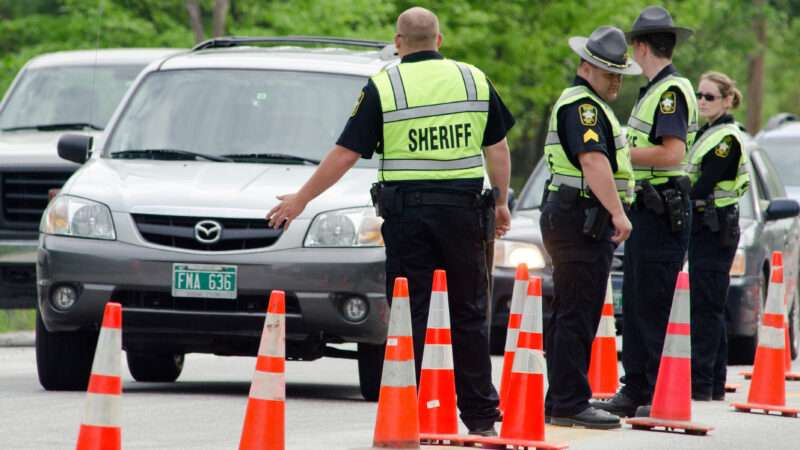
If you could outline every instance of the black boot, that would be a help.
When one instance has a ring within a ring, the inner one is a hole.
[[[551,416],[551,424],[558,426],[579,426],[591,429],[612,429],[621,427],[620,418],[607,412],[590,406],[576,415],[565,417]]]
[[[621,417],[630,417],[635,414],[637,407],[641,406],[642,404],[635,401],[621,391],[619,391],[611,399],[606,401],[600,400],[594,400],[590,401],[590,405],[595,408],[600,409]]]

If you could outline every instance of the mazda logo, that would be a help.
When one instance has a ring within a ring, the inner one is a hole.
[[[197,223],[194,228],[194,236],[197,241],[204,244],[214,244],[220,240],[222,233],[222,225],[218,222],[211,220],[204,220]]]

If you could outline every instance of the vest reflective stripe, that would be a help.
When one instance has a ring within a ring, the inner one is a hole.
[[[633,173],[626,138],[622,133],[622,129],[614,113],[606,103],[585,86],[573,86],[564,90],[553,108],[550,118],[549,128],[545,143],[545,152],[552,177],[546,189],[555,191],[562,185],[575,187],[582,190],[582,195],[588,196],[588,187],[583,180],[583,173],[570,162],[561,144],[558,134],[558,112],[564,106],[589,98],[599,105],[605,114],[611,126],[614,139],[614,155],[617,165],[617,170],[614,176],[618,194],[624,203],[631,203],[633,199]]]
[[[383,364],[383,368],[381,380],[381,387],[407,387],[416,386],[416,376],[413,361],[403,361],[385,360]]]
[[[657,145],[649,139],[655,116],[662,94],[672,87],[677,87],[686,99],[688,110],[688,119],[686,145],[687,149],[691,147],[698,129],[698,111],[693,89],[690,81],[684,78],[673,75],[669,75],[649,88],[645,94],[636,104],[628,121],[628,141],[632,148],[641,147],[651,147]],[[680,176],[685,175],[684,164],[669,167],[633,166],[636,181],[648,180],[654,185],[662,184],[668,181],[668,177]]]
[[[690,335],[679,335],[671,334],[666,337],[662,355],[663,356],[678,358],[691,358],[691,339]]]
[[[687,158],[686,170],[692,182],[696,183],[702,174],[702,161],[708,153],[716,148],[727,137],[731,137],[738,142],[741,152],[738,163],[737,176],[733,179],[719,180],[714,187],[714,203],[717,208],[735,204],[748,188],[750,179],[748,170],[749,158],[744,148],[744,141],[738,126],[729,123],[710,127],[693,146]]]
[[[451,170],[464,169],[476,167],[482,167],[482,155],[456,160],[445,161],[437,160],[428,160],[410,159],[406,160],[396,159],[382,159],[380,163],[381,170],[411,170],[409,171]]]
[[[433,105],[388,112],[383,114],[384,123],[388,123],[406,120],[445,115],[466,112],[488,112],[489,106],[488,101],[466,101],[439,105]]]
[[[448,180],[484,177],[482,143],[488,117],[490,88],[488,81],[481,71],[470,65],[449,60],[428,60],[412,63],[400,63],[371,78],[379,93],[383,118],[384,149],[379,168],[379,178],[383,181]]]
[[[784,332],[783,328],[777,328],[760,325],[758,335],[758,344],[759,346],[771,349],[783,349],[785,342]]]
[[[424,347],[421,369],[442,370],[453,369],[454,365],[452,353],[452,349],[450,345],[426,344]]]

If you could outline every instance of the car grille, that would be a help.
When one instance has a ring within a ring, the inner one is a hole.
[[[41,216],[49,201],[48,192],[54,188],[61,188],[73,172],[66,171],[41,172],[2,173],[2,209],[4,224],[14,228],[31,229],[38,229]]]
[[[255,249],[268,247],[275,243],[282,233],[282,229],[275,230],[269,227],[265,219],[229,219],[197,217],[133,214],[133,218],[139,232],[145,240],[155,244],[190,250],[215,251],[223,251]],[[220,224],[222,229],[220,240],[212,244],[202,243],[195,238],[195,225],[204,220],[212,220]]]
[[[187,297],[173,297],[170,292],[162,291],[147,291],[119,289],[114,291],[111,297],[114,301],[119,303],[124,307],[179,311],[239,312],[254,312],[261,313],[266,312],[270,293],[266,292],[262,295],[240,295],[235,299],[214,299]],[[287,292],[285,298],[286,314],[300,314],[299,300],[293,293]]]

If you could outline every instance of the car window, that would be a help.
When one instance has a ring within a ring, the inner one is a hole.
[[[528,180],[517,203],[517,209],[521,210],[538,208],[541,206],[545,183],[550,177],[549,169],[547,165],[540,161],[536,166]]]
[[[782,182],[790,186],[800,184],[800,136],[793,139],[787,138],[764,138],[759,140],[759,144],[768,155],[771,160],[777,163],[775,170]]]
[[[0,128],[5,129],[23,127],[33,127],[67,123],[84,123],[93,125],[98,128],[104,128],[122,97],[144,66],[127,64],[111,66],[93,66],[51,67],[25,70],[11,92],[0,114]]]
[[[762,152],[753,152],[751,155],[751,160],[753,160],[755,164],[755,169],[760,173],[763,186],[766,190],[769,199],[780,198],[786,196],[785,189],[778,175],[778,171],[766,154]]]
[[[144,149],[175,149],[211,155],[254,154],[286,154],[317,160],[322,159],[338,138],[351,112],[353,103],[366,81],[363,77],[318,73],[265,70],[205,69],[156,72],[149,74],[137,89],[111,132],[106,151],[110,153]],[[374,167],[378,162],[361,159],[359,164]]]

